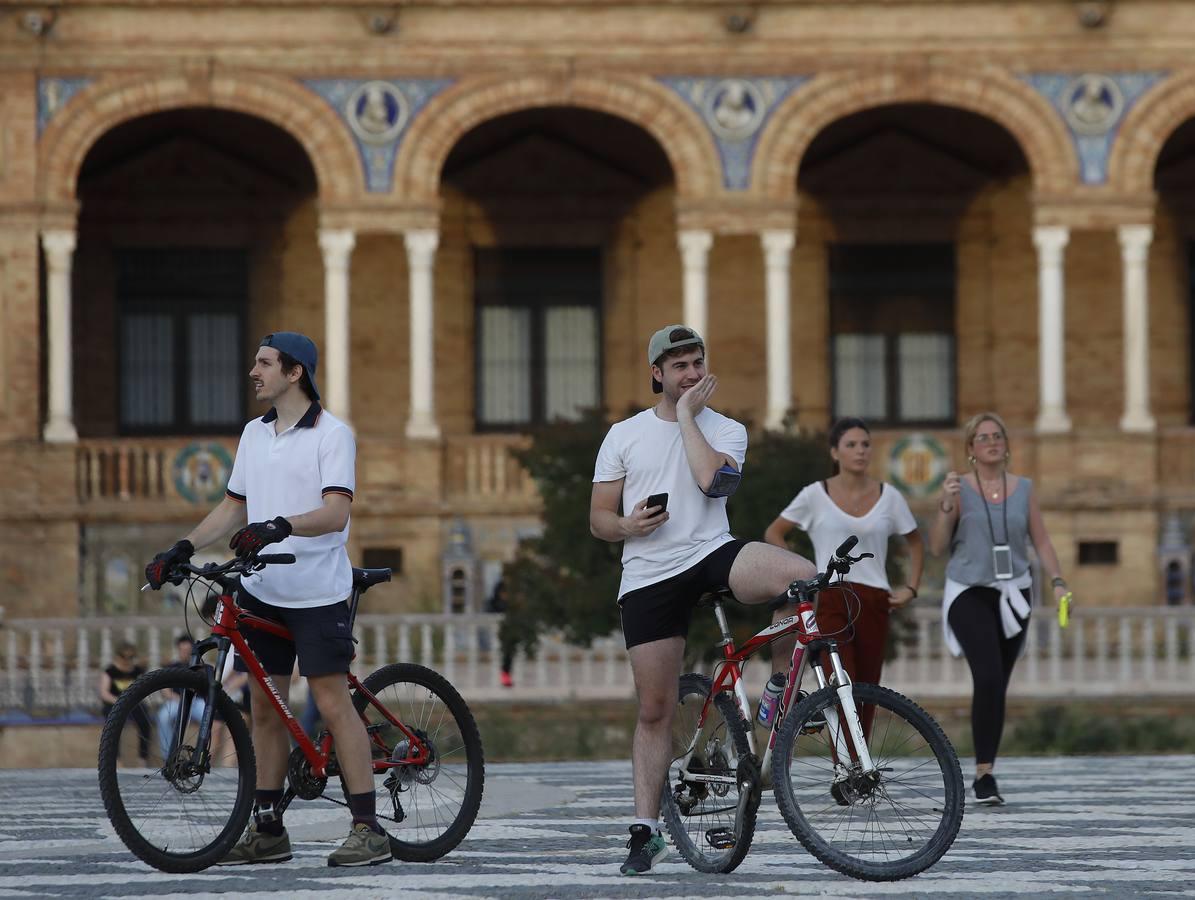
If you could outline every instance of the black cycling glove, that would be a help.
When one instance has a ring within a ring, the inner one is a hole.
[[[292,527],[288,520],[280,516],[272,520],[249,524],[234,534],[229,545],[239,558],[243,558],[260,551],[263,547],[286,539],[292,532]]]
[[[181,584],[184,576],[180,574],[171,574],[174,567],[181,563],[189,562],[196,549],[189,540],[184,539],[177,542],[167,551],[157,554],[151,562],[146,566],[145,573],[147,581],[152,589],[157,590],[168,581],[175,584]]]

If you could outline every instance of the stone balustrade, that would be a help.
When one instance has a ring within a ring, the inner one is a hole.
[[[389,662],[410,661],[437,669],[473,703],[495,700],[630,699],[633,688],[625,650],[618,635],[596,641],[589,649],[571,646],[547,636],[535,658],[516,657],[513,689],[500,687],[499,616],[393,615],[360,615],[357,626],[359,644],[354,669],[361,676]],[[1070,628],[1062,631],[1047,610],[1031,622],[1025,655],[1014,674],[1012,693],[1027,697],[1171,696],[1189,693],[1195,678],[1195,606],[1163,608],[1077,610]],[[97,712],[99,676],[120,640],[129,640],[139,647],[144,663],[154,666],[169,662],[182,621],[174,616],[136,619],[26,619],[5,621],[0,638],[0,717],[56,717]],[[901,614],[908,624],[896,658],[885,665],[884,683],[913,697],[967,698],[971,690],[966,662],[944,653],[939,609],[926,605]],[[746,677],[756,695],[768,673],[768,665],[756,660],[748,665]],[[295,685],[296,701],[306,695],[302,680]]]

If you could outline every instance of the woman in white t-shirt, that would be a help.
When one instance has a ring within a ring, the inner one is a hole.
[[[893,487],[868,476],[872,441],[867,425],[859,418],[842,418],[835,423],[829,434],[830,452],[838,470],[831,478],[810,484],[795,497],[766,531],[765,540],[777,546],[786,547],[785,536],[795,526],[806,532],[813,542],[818,570],[824,571],[835,549],[851,534],[860,539],[853,553],[869,552],[875,555],[852,566],[848,590],[858,597],[858,605],[842,587],[821,592],[818,604],[818,624],[823,633],[837,640],[841,660],[852,681],[880,683],[891,609],[900,607],[915,599],[923,568],[924,550],[916,522],[903,496]],[[893,591],[885,572],[889,537],[895,533],[905,536],[910,559],[907,584]],[[869,731],[873,710],[863,710],[864,727]]]

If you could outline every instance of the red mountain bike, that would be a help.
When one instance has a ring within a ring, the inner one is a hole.
[[[250,816],[256,786],[256,763],[249,730],[236,705],[222,689],[222,675],[230,649],[234,647],[270,700],[269,709],[253,709],[253,715],[281,715],[296,744],[288,762],[288,784],[280,808],[297,798],[343,800],[323,794],[329,779],[340,776],[331,734],[324,732],[313,742],[304,732],[241,633],[243,628],[257,628],[288,639],[291,633],[277,623],[244,612],[235,604],[238,576],[270,564],[294,563],[292,554],[265,554],[218,564],[178,566],[177,573],[220,590],[210,637],[195,643],[191,663],[147,672],[120,694],[103,727],[98,758],[99,785],[109,820],[126,846],[139,858],[163,872],[198,872],[223,858],[243,832]],[[484,757],[479,731],[464,700],[444,677],[419,665],[392,663],[361,680],[347,674],[354,705],[364,721],[373,752],[373,769],[380,786],[378,817],[386,822],[394,858],[406,861],[433,861],[455,848],[471,828],[483,797]],[[361,595],[371,586],[391,579],[390,569],[354,569],[349,622],[354,621]],[[118,767],[123,744],[145,748],[144,720],[157,728],[137,769]],[[216,650],[215,666],[204,665],[204,654]]]
[[[772,609],[796,602],[796,614],[767,627],[736,650],[723,607],[731,592],[706,595],[699,604],[712,607],[721,631],[722,660],[716,665],[714,679],[693,672],[680,677],[678,710],[674,720],[673,757],[662,798],[663,819],[680,853],[696,870],[729,873],[744,860],[753,839],[764,774],[770,774],[780,812],[800,843],[819,860],[842,873],[865,880],[886,881],[910,877],[934,865],[951,846],[959,830],[964,812],[964,791],[958,756],[937,722],[911,700],[882,686],[851,682],[840,661],[835,640],[819,633],[813,601],[834,575],[844,576],[862,557],[848,556],[858,539],[851,537],[839,547],[825,572],[808,581],[797,581],[769,604]],[[769,728],[762,758],[757,754],[752,707],[742,680],[742,662],[784,633],[797,636],[787,680]],[[798,690],[805,670],[812,671],[818,690],[808,695]],[[869,705],[874,713],[868,726],[859,711]]]

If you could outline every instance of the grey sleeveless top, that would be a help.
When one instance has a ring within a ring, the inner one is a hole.
[[[984,499],[964,478],[959,498],[961,504],[960,515],[951,543],[950,557],[946,570],[947,577],[959,583],[970,586],[991,584],[995,579],[992,554],[992,534],[994,530],[996,543],[1007,543],[1011,548],[1014,578],[1022,575],[1029,570],[1028,550],[1029,540],[1029,502],[1032,486],[1031,479],[1020,477],[1010,496],[1006,499],[1008,536],[1004,535],[1004,516],[1002,504],[988,501],[987,506],[991,516],[991,529],[985,511]]]

